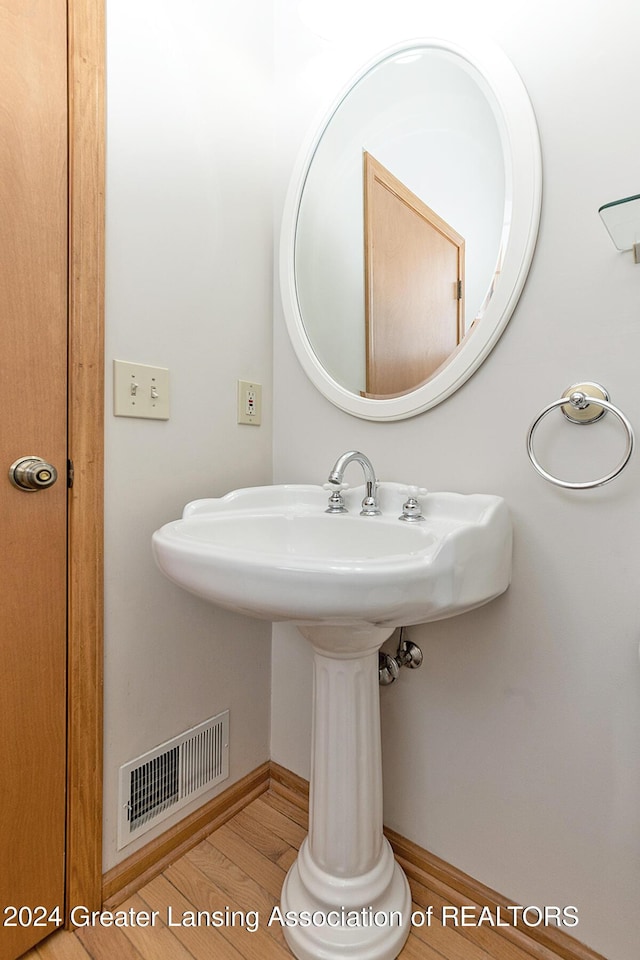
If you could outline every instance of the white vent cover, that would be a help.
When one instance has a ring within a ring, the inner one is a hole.
[[[119,849],[173,813],[229,776],[229,711],[227,710],[120,767],[118,842]]]

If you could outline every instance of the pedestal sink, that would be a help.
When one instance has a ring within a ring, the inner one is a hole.
[[[309,832],[284,882],[281,904],[286,941],[299,960],[393,960],[410,932],[411,902],[408,884],[382,832],[382,785],[377,652],[395,628],[455,616],[489,601],[508,588],[511,566],[511,526],[505,501],[496,496],[435,493],[422,497],[423,522],[403,522],[399,519],[406,489],[394,482],[377,485],[378,516],[359,516],[364,487],[343,492],[347,513],[326,514],[327,492],[319,485],[287,485],[239,489],[219,499],[196,500],[185,507],[182,519],[169,523],[153,534],[153,550],[159,567],[169,579],[210,602],[260,619],[294,622],[314,649],[314,691]]]

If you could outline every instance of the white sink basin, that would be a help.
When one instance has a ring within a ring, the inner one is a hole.
[[[377,491],[381,516],[361,517],[359,513],[364,487],[343,492],[349,514],[325,514],[328,494],[320,485],[278,485],[237,490],[219,499],[196,500],[185,507],[182,519],[168,523],[152,536],[156,562],[167,577],[184,588],[212,602],[244,614],[274,621],[293,621],[300,625],[375,626],[387,629],[449,617],[481,605],[503,592],[509,584],[511,564],[511,525],[505,502],[496,496],[434,493],[421,498],[425,521],[411,523],[399,521],[405,488],[395,483],[380,483]]]

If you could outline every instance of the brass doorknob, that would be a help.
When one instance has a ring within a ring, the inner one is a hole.
[[[14,463],[9,470],[9,478],[12,484],[22,491],[31,492],[50,487],[56,482],[58,475],[56,468],[39,457],[32,456],[21,458]]]

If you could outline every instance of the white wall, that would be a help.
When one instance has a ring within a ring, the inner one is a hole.
[[[230,708],[230,778],[220,790],[269,758],[270,626],[219,611],[173,586],[155,569],[150,552],[150,533],[164,522],[179,516],[185,502],[197,497],[221,495],[235,487],[267,482],[271,479],[271,336],[272,254],[271,157],[272,9],[258,0],[161,2],[157,0],[107,0],[107,355],[106,503],[105,870],[172,823],[171,819],[118,853],[116,849],[117,775],[119,765],[224,709]],[[171,368],[171,417],[168,423],[112,417],[111,366],[114,357]],[[258,427],[236,425],[236,379],[263,383],[263,425]]]
[[[540,128],[544,168],[543,213],[538,246],[525,292],[501,341],[477,374],[447,402],[415,419],[391,424],[365,422],[340,413],[312,388],[294,358],[276,295],[274,432],[275,482],[322,482],[338,454],[356,446],[371,456],[380,477],[464,492],[494,492],[508,499],[515,527],[514,583],[504,597],[464,617],[410,630],[426,655],[424,666],[381,692],[384,736],[385,820],[390,826],[521,904],[578,906],[581,924],[572,933],[610,958],[633,960],[637,955],[637,895],[640,879],[640,590],[640,459],[637,454],[621,478],[600,490],[572,494],[549,485],[532,470],[525,453],[525,435],[531,419],[573,381],[598,379],[640,429],[637,369],[640,352],[640,270],[629,255],[617,254],[596,212],[600,204],[640,191],[637,62],[640,9],[622,0],[527,4],[504,0],[451,0],[446,9],[454,22],[482,27],[508,53],[528,88]],[[335,12],[332,39],[321,40],[297,20],[298,3],[276,0],[277,216],[281,209],[289,173],[309,122],[331,92],[379,47],[434,31],[439,3],[399,0],[392,9],[378,0],[315,4],[316,11]],[[275,626],[273,656],[272,759],[308,776],[311,653],[293,627]],[[576,448],[574,479],[609,470],[623,446],[611,417],[608,422],[580,431],[567,425],[561,437]]]

